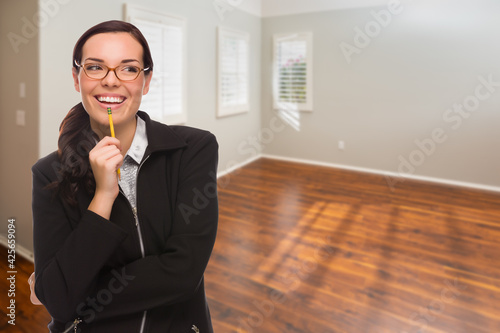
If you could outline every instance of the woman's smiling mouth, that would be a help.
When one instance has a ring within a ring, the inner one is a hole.
[[[121,104],[126,98],[123,96],[112,96],[98,95],[94,97],[101,103],[114,104]]]

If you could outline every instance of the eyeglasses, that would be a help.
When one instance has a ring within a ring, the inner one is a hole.
[[[141,72],[149,70],[149,68],[141,68],[136,66],[130,65],[122,65],[112,68],[110,68],[103,64],[97,63],[87,63],[82,65],[78,64],[75,59],[75,65],[80,68],[82,68],[87,76],[92,79],[99,80],[104,79],[108,75],[110,71],[114,71],[117,78],[121,81],[133,81],[139,76]]]

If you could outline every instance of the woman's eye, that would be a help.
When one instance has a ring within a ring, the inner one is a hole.
[[[140,69],[134,66],[125,66],[123,67],[122,67],[121,71],[124,72],[133,73],[137,73],[139,70]]]
[[[103,67],[97,64],[88,64],[90,65],[86,65],[85,68],[88,71],[102,71],[103,69]]]

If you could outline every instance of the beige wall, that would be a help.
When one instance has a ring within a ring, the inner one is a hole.
[[[240,154],[237,149],[239,143],[246,140],[249,135],[258,131],[260,124],[260,89],[261,19],[254,15],[234,9],[225,11],[220,17],[212,0],[170,1],[146,0],[133,0],[127,2],[166,13],[187,18],[188,87],[187,114],[188,120],[187,125],[206,129],[211,131],[217,136],[220,147],[219,171],[224,171],[235,163],[246,162],[247,156]],[[59,124],[70,108],[79,101],[79,94],[74,91],[71,74],[71,60],[74,44],[81,34],[93,25],[106,20],[123,19],[123,0],[88,0],[82,7],[82,2],[74,0],[65,0],[47,26],[41,29],[40,60],[41,65],[40,144],[40,155],[45,155],[56,149]],[[219,25],[249,32],[251,45],[250,112],[223,118],[216,118],[216,27]],[[96,6],[102,10],[95,12]]]
[[[0,167],[0,232],[4,237],[7,232],[7,220],[13,216],[16,220],[16,238],[17,244],[32,250],[31,185],[31,166],[38,158],[38,151],[39,133],[38,129],[39,95],[39,72],[38,59],[39,49],[38,32],[29,28],[30,24],[24,21],[31,21],[38,8],[38,0],[19,1],[15,0],[1,0],[0,5],[0,58]],[[22,127],[16,125],[16,110],[24,110],[26,114],[26,126]],[[14,48],[6,37],[11,33],[15,33],[22,42]],[[26,98],[21,98],[19,94],[19,86],[22,81],[26,86]]]
[[[15,53],[2,37],[1,81],[1,149],[2,162],[0,171],[1,183],[1,216],[3,221],[12,216],[18,219],[17,239],[19,244],[32,251],[31,187],[31,167],[37,159],[57,149],[58,129],[61,121],[71,107],[79,101],[79,94],[74,90],[71,74],[71,61],[73,47],[79,36],[93,25],[106,20],[123,19],[123,0],[98,1],[54,0],[41,2],[38,9],[36,0],[25,1],[1,0],[0,5],[2,36],[9,31],[21,32],[24,16],[33,23],[33,16],[39,14],[47,20],[41,22],[39,32],[25,45],[21,45],[19,53]],[[133,0],[128,2],[174,15],[181,16],[187,19],[188,105],[188,126],[200,127],[211,131],[217,136],[220,147],[219,171],[223,171],[248,160],[248,156],[241,154],[236,147],[260,129],[260,92],[261,18],[236,8],[218,14],[212,0],[173,1]],[[223,118],[216,118],[216,28],[220,25],[249,32],[251,53],[250,102],[250,112]],[[15,127],[14,114],[19,107],[27,111],[27,127]],[[27,83],[28,98],[18,99],[18,84],[23,80]],[[2,225],[1,233],[6,234],[7,228],[5,221]],[[101,9],[98,13],[95,8]]]
[[[500,130],[500,42],[499,2],[482,0],[478,2],[462,1],[453,2],[419,1],[406,2],[388,16],[380,12],[390,13],[387,6],[347,9],[324,12],[264,18],[262,29],[263,54],[262,59],[262,128],[268,128],[275,114],[272,109],[272,36],[276,33],[312,31],[314,35],[314,112],[300,112],[300,131],[287,126],[285,130],[276,132],[271,140],[267,137],[263,145],[265,154],[393,173],[409,176],[433,178],[448,182],[460,182],[500,190]],[[357,49],[347,58],[339,46],[348,44]],[[453,104],[464,104],[473,111],[453,112]],[[356,27],[363,31],[369,26],[372,37],[360,37]],[[496,82],[492,88],[482,84],[479,77]],[[338,140],[345,141],[345,150],[338,150]],[[431,143],[435,130],[438,138]]]

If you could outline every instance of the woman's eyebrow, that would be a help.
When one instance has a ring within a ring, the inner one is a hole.
[[[104,60],[96,58],[88,57],[90,58],[86,58],[84,61],[84,62],[88,60],[92,61],[99,62],[103,63],[104,61]]]
[[[90,58],[86,58],[85,61],[89,60],[92,61],[97,62],[104,63],[104,61],[103,59],[88,57]],[[134,59],[125,59],[120,62],[122,63],[139,62],[138,60]]]
[[[126,63],[135,62],[139,62],[138,60],[134,59],[125,59],[120,62],[122,63]]]

